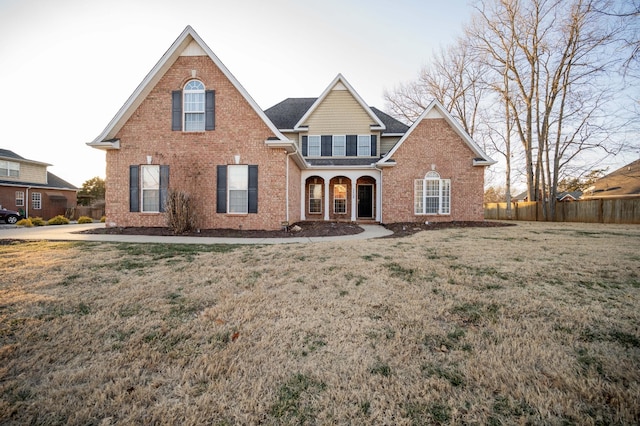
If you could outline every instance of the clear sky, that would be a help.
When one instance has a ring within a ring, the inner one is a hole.
[[[473,9],[466,0],[103,0],[0,0],[0,108],[1,148],[8,149],[26,158],[51,164],[50,171],[78,187],[93,176],[105,176],[105,153],[84,145],[97,137],[143,79],[187,25],[191,25],[264,110],[288,97],[314,97],[319,95],[338,73],[342,73],[368,104],[384,109],[383,92],[400,83],[415,79],[420,68],[427,63],[434,50],[450,43],[461,33],[463,23],[470,19]]]

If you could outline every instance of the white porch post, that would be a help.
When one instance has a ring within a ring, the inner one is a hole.
[[[382,173],[380,173],[380,177],[376,179],[376,209],[375,220],[378,222],[382,222]]]
[[[324,181],[324,220],[327,221],[329,220],[329,209],[330,205],[329,200],[329,193],[330,179],[328,179],[324,176],[323,175]]]
[[[354,222],[356,221],[357,213],[357,178],[355,181],[352,177],[351,182],[351,221]]]
[[[305,208],[306,202],[305,187],[306,189],[306,178],[303,174],[303,176],[301,176],[301,197],[300,216],[302,221],[306,220]]]

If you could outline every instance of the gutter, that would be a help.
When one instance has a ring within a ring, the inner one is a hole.
[[[287,153],[286,160],[286,178],[285,201],[285,219],[288,224],[289,221],[289,162],[290,156],[297,154],[298,154],[298,150],[297,145],[295,145],[295,149],[292,153]]]

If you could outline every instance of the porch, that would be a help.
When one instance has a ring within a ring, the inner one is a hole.
[[[302,192],[301,215],[302,220],[346,221],[364,223],[376,223],[381,221],[381,176],[379,171],[374,169],[360,170],[306,170],[301,177],[301,188]]]

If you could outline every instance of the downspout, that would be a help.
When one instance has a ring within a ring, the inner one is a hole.
[[[380,173],[380,184],[379,182],[380,190],[380,195],[379,199],[380,205],[379,213],[380,219],[380,224],[383,224],[383,213],[382,204],[383,178],[383,170],[377,166],[377,163],[373,163],[374,169],[378,170]]]
[[[285,204],[286,202],[285,211],[285,219],[288,225],[289,221],[289,164],[289,160],[290,156],[298,153],[297,145],[295,145],[295,150],[292,152],[287,154],[286,161],[286,181]]]
[[[24,203],[25,203],[25,218],[29,218],[29,205],[30,203],[29,190],[32,187],[28,186],[26,188],[26,195]]]

